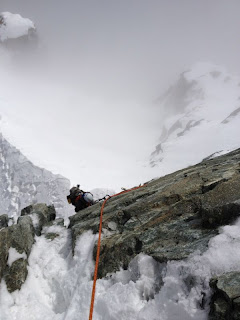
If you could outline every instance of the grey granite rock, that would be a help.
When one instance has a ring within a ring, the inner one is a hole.
[[[211,279],[210,284],[213,290],[213,294],[211,302],[211,307],[209,316],[209,320],[220,320],[218,319],[235,320],[240,319],[240,272],[229,272],[218,277]]]
[[[28,272],[27,267],[27,261],[24,259],[22,258],[17,260],[12,263],[11,267],[7,267],[6,273],[4,278],[7,286],[7,288],[10,293],[15,291],[16,290],[20,290],[22,285],[25,281],[27,277]]]
[[[5,215],[1,215],[0,218],[0,229],[6,227],[8,227],[8,223],[9,219],[7,214],[3,214]]]
[[[207,249],[208,241],[218,233],[218,227],[233,222],[240,214],[240,148],[230,153],[220,157],[204,161],[194,166],[176,172],[150,182],[141,188],[109,199],[105,205],[103,217],[103,230],[109,231],[102,237],[99,271],[100,277],[117,270],[121,267],[126,268],[131,260],[140,252],[150,255],[159,262],[165,262],[169,260],[180,260],[186,258],[196,250],[202,252]],[[98,233],[101,204],[100,203],[79,212],[70,218],[70,226],[72,233],[73,252],[76,240],[84,231],[91,229],[94,233]],[[94,257],[96,252],[95,248]]]
[[[36,235],[40,236],[43,226],[52,221],[55,220],[56,214],[56,212],[54,206],[47,206],[46,204],[40,203],[39,204],[31,205],[25,208],[21,211],[21,216],[24,216],[29,215],[32,219],[34,228]]]

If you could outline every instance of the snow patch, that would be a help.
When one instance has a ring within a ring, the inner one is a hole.
[[[11,267],[13,263],[14,262],[19,259],[24,258],[22,259],[27,259],[27,256],[25,252],[21,254],[21,253],[18,252],[15,248],[11,247],[10,247],[8,255],[8,261],[7,263],[9,267]]]
[[[202,61],[196,63],[191,67],[190,71],[188,71],[184,73],[184,77],[189,81],[193,81],[196,80],[201,77],[208,75],[214,77],[212,78],[216,78],[221,75],[225,75],[228,73],[227,72],[226,68],[220,65],[216,65],[209,62],[206,62]]]
[[[29,19],[21,17],[21,15],[17,14],[13,14],[9,12],[2,12],[0,15],[0,41],[4,41],[8,39],[13,39],[28,35],[30,29],[35,29],[34,23]]]
[[[93,195],[95,201],[99,199],[101,199],[106,196],[109,195],[110,195],[110,196],[115,194],[116,193],[115,191],[111,189],[101,188],[96,188],[90,191]]]

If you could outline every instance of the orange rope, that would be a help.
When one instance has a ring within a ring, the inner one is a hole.
[[[105,199],[102,205],[101,210],[100,216],[99,233],[97,249],[96,260],[95,267],[93,284],[92,291],[91,302],[89,316],[89,320],[92,320],[94,305],[95,295],[96,287],[97,275],[99,262],[100,250],[101,239],[102,225],[102,220],[104,207],[107,201],[108,200],[113,197],[138,189],[145,186],[146,184],[143,185],[126,190],[125,190],[121,192],[109,197],[110,198]]]

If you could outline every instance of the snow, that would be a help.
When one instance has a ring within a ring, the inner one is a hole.
[[[220,228],[219,234],[211,239],[207,250],[203,254],[195,253],[185,260],[181,261],[170,261],[166,264],[160,264],[151,257],[141,253],[131,261],[128,270],[121,270],[97,281],[95,304],[93,319],[98,320],[123,320],[127,319],[140,320],[191,320],[207,320],[208,303],[202,309],[203,296],[208,300],[210,295],[209,281],[211,277],[230,271],[240,271],[240,219],[233,225],[228,225]],[[38,320],[42,319],[49,320],[75,320],[88,318],[92,285],[92,277],[94,266],[92,255],[94,244],[97,239],[97,235],[93,235],[91,231],[86,232],[80,236],[77,242],[74,256],[72,256],[70,231],[60,226],[44,227],[44,233],[53,232],[59,234],[53,241],[46,239],[44,235],[37,237],[29,258],[28,275],[27,279],[20,290],[9,295],[3,280],[0,289],[0,320]],[[15,256],[16,252],[11,248],[11,256]]]
[[[101,188],[95,188],[90,191],[93,195],[95,201],[101,199],[106,196],[109,195],[110,195],[110,196],[115,194],[116,193],[115,191],[111,189]]]
[[[193,87],[187,88],[184,93],[185,97],[185,106],[183,111],[173,116],[166,118],[164,122],[165,133],[158,142],[161,146],[162,150],[158,154],[154,153],[150,160],[157,166],[153,171],[159,176],[181,169],[187,166],[196,164],[214,153],[226,152],[227,150],[231,151],[240,147],[239,139],[240,133],[240,114],[235,111],[239,108],[240,86],[239,88],[240,77],[229,75],[223,67],[206,63],[197,63],[191,70],[182,74],[189,84],[192,83]],[[229,117],[232,113],[236,116]],[[174,95],[174,91],[170,95]],[[228,118],[229,121],[224,121]]]
[[[29,19],[21,17],[21,15],[17,14],[13,14],[9,12],[4,12],[0,13],[0,20],[3,19],[3,24],[0,24],[0,41],[4,41],[8,39],[13,39],[21,37],[28,34],[29,30],[31,29],[35,29],[34,23]]]
[[[225,75],[227,74],[227,71],[225,67],[223,66],[213,64],[209,62],[203,61],[201,61],[196,63],[191,67],[190,71],[185,72],[184,75],[187,79],[189,81],[193,81],[197,79],[199,80],[200,77],[204,77],[207,74],[209,74],[213,72],[217,72],[217,76],[219,73]]]
[[[34,214],[29,214],[30,218],[31,217],[34,228],[37,228],[39,224],[39,219],[40,221],[39,216],[37,213],[32,213]]]
[[[18,252],[15,248],[11,247],[9,250],[9,254],[7,263],[10,268],[13,263],[14,262],[19,259],[24,258],[22,259],[27,259],[27,256],[25,252],[21,254],[21,253]]]

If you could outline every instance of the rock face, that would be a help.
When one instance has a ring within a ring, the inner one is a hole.
[[[5,215],[1,215],[0,218],[0,229],[4,227],[7,227],[8,226],[8,222],[9,220],[8,215],[4,214]]]
[[[9,293],[19,289],[26,279],[28,272],[27,270],[28,260],[34,240],[35,234],[39,236],[41,235],[42,227],[55,219],[56,213],[53,206],[48,206],[45,204],[37,204],[28,207],[22,210],[22,216],[18,218],[17,224],[7,227],[2,228],[0,231],[0,282],[2,278],[5,280]],[[63,221],[59,221],[56,223],[60,223]],[[0,221],[2,220],[2,215]]]
[[[217,277],[212,279],[210,284],[214,292],[212,299],[209,320],[236,320],[240,319],[240,272],[230,272]]]
[[[7,214],[10,216],[19,216],[22,209],[30,204],[43,203],[54,205],[59,216],[63,216],[70,212],[70,208],[66,200],[66,196],[69,192],[70,184],[69,180],[59,175],[55,175],[46,170],[33,165],[23,154],[9,143],[0,133],[0,177],[1,181],[0,188],[0,214]]]
[[[53,220],[55,220],[56,216],[56,212],[54,206],[48,206],[45,204],[41,204],[31,205],[25,208],[21,211],[21,216],[30,215],[32,219],[33,222],[36,235],[40,236],[41,234],[42,229],[45,224]]]
[[[209,239],[218,233],[218,226],[230,223],[240,215],[240,149],[223,156],[204,161],[197,165],[184,169],[150,182],[141,188],[109,199],[104,209],[103,222],[103,237],[101,245],[101,255],[99,269],[99,277],[104,276],[108,273],[114,272],[122,268],[127,268],[129,263],[137,254],[141,252],[151,256],[159,262],[184,259],[198,249],[202,252],[206,250]],[[98,232],[100,208],[101,204],[96,204],[70,217],[70,227],[72,231],[73,243],[73,251],[77,237],[87,230],[92,229],[94,233]]]

